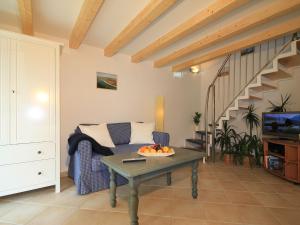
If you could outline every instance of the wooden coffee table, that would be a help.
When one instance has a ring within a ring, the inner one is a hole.
[[[178,168],[186,166],[192,166],[192,172],[191,176],[192,180],[192,197],[195,199],[198,195],[197,185],[198,175],[198,166],[199,162],[205,155],[202,153],[190,150],[182,149],[178,148],[174,148],[175,152],[175,155],[167,157],[147,157],[146,162],[142,162],[122,163],[122,159],[129,158],[138,157],[138,153],[124,154],[115,154],[117,155],[103,157],[101,161],[108,166],[110,174],[110,199],[111,207],[116,207],[116,185],[115,178],[117,173],[124,177],[128,179],[129,183],[130,190],[128,202],[129,206],[129,213],[131,220],[131,225],[138,225],[138,201],[139,203],[138,194],[138,187],[140,183],[158,176],[165,174],[167,175],[167,184],[171,186],[171,172]]]

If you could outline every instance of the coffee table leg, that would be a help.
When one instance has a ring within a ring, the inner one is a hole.
[[[170,186],[172,182],[171,176],[171,172],[167,173],[166,177],[167,175],[167,185]]]
[[[195,161],[192,165],[192,196],[195,200],[197,198],[198,194],[197,184],[198,180],[198,166],[199,162],[197,161]]]
[[[129,213],[131,221],[131,225],[138,225],[138,205],[139,201],[138,196],[138,184],[133,180],[135,179],[129,179],[129,183],[130,191],[128,203],[129,203]]]
[[[116,175],[115,171],[110,168],[109,167],[110,177],[110,199],[111,207],[115,208],[116,206]]]

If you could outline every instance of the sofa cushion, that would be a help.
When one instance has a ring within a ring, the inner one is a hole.
[[[134,144],[130,145],[126,144],[124,145],[119,145],[114,148],[110,149],[116,154],[118,154],[135,152],[141,147],[145,145],[150,145],[148,144]],[[92,171],[96,172],[104,170],[108,168],[101,162],[101,158],[106,156],[103,156],[95,153],[93,153],[92,158]]]
[[[154,144],[153,136],[153,132],[155,128],[155,127],[154,123],[143,123],[131,122],[131,135],[130,144],[138,144],[149,143]]]
[[[115,145],[120,145],[129,144],[131,135],[131,127],[130,123],[126,122],[128,123],[117,123],[107,124],[107,127],[110,134],[112,140]]]
[[[115,146],[112,141],[111,136],[108,130],[106,122],[102,124],[90,126],[79,125],[81,132],[89,136],[99,143],[100,145],[112,148],[115,147]]]

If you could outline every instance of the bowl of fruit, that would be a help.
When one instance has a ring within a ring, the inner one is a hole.
[[[160,144],[156,144],[154,145],[146,146],[142,146],[138,151],[137,153],[140,155],[148,157],[149,156],[161,157],[164,156],[170,156],[175,154],[175,152],[173,148],[166,146],[161,146]]]

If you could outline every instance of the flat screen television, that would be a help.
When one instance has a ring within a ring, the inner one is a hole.
[[[281,113],[273,112],[269,112],[267,113],[263,113],[262,116],[262,131],[263,135],[269,135],[281,138],[295,139],[297,140],[299,139],[300,129],[300,112],[279,112]]]

